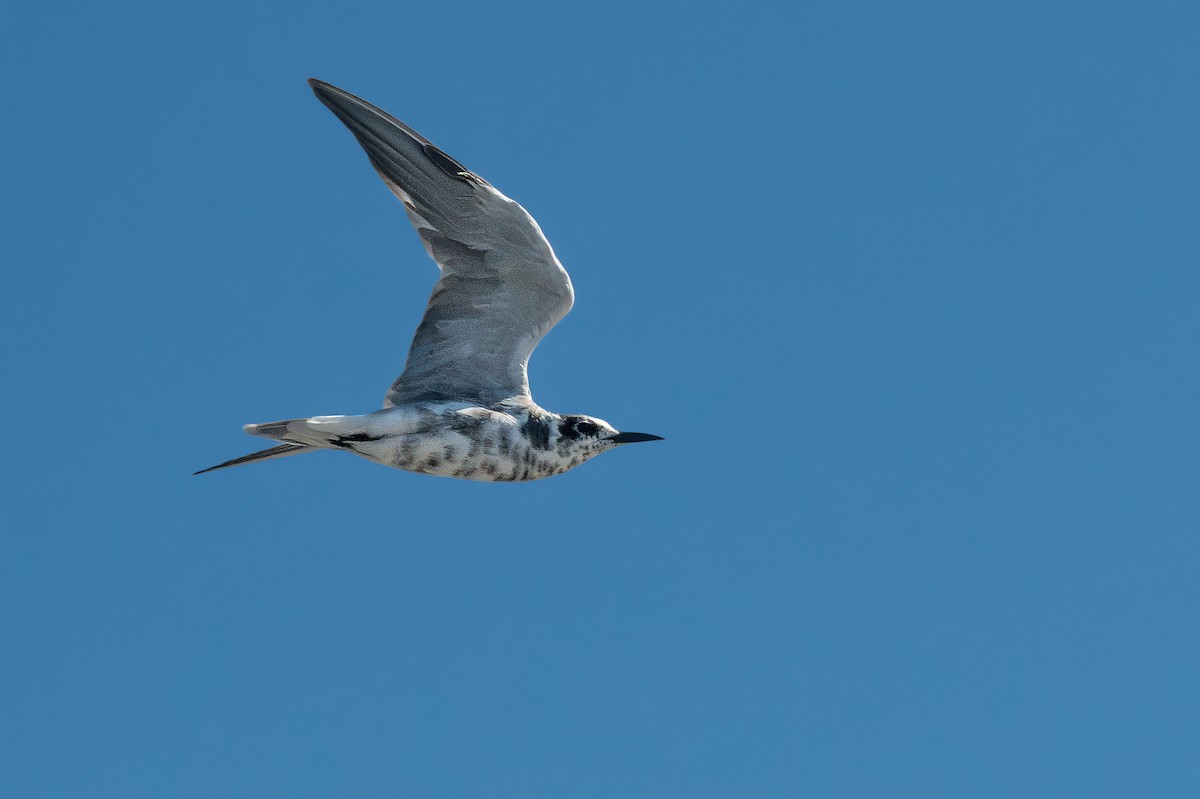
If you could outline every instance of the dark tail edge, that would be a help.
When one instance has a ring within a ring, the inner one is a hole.
[[[254,462],[297,454],[315,448],[305,444],[286,443],[281,445],[246,455],[193,473],[193,476],[225,468]]]

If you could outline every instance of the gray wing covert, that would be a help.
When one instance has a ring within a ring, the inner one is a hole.
[[[389,392],[384,406],[427,400],[457,400],[491,404],[515,397],[530,399],[527,372],[528,358],[544,334],[568,312],[574,299],[570,280],[535,221],[527,212],[400,121],[360,99],[321,81],[309,80],[316,95],[352,131],[386,185],[404,202],[407,214],[441,272],[411,346],[405,368]]]

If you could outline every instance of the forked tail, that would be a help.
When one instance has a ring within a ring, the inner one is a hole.
[[[342,447],[344,441],[362,440],[362,417],[344,416],[325,416],[306,419],[294,419],[257,424],[248,424],[243,426],[244,431],[251,435],[273,439],[282,442],[277,446],[241,457],[195,473],[200,474],[222,468],[291,455],[310,450]]]
[[[194,476],[216,470],[258,461],[288,456],[311,450],[315,448],[305,444],[286,443],[281,445],[247,455],[195,472]]]

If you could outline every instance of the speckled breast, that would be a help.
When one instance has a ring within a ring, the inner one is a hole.
[[[559,474],[579,464],[583,460],[563,457],[555,449],[538,447],[524,432],[522,428],[512,424],[485,423],[468,430],[449,427],[429,433],[395,436],[384,440],[359,443],[353,448],[358,454],[389,466],[413,472],[480,481],[528,481]]]

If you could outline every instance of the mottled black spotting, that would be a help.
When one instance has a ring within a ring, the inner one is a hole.
[[[560,422],[559,427],[560,437],[566,439],[575,440],[581,436],[577,428],[578,418],[567,416]]]
[[[443,449],[443,459],[449,461],[454,460],[456,453],[456,448],[451,445],[445,445]]]
[[[499,437],[499,443],[498,452],[502,455],[506,456],[510,454],[512,447],[512,442],[507,432],[502,432]]]
[[[522,431],[530,442],[532,447],[541,450],[548,450],[550,446],[550,438],[551,424],[543,417],[538,417],[530,414],[522,426]]]
[[[427,457],[427,458],[423,464],[423,468],[429,470],[434,470],[441,466],[441,459],[432,455]]]
[[[498,465],[493,461],[484,461],[481,465],[482,470],[489,475],[495,475],[498,470]]]

